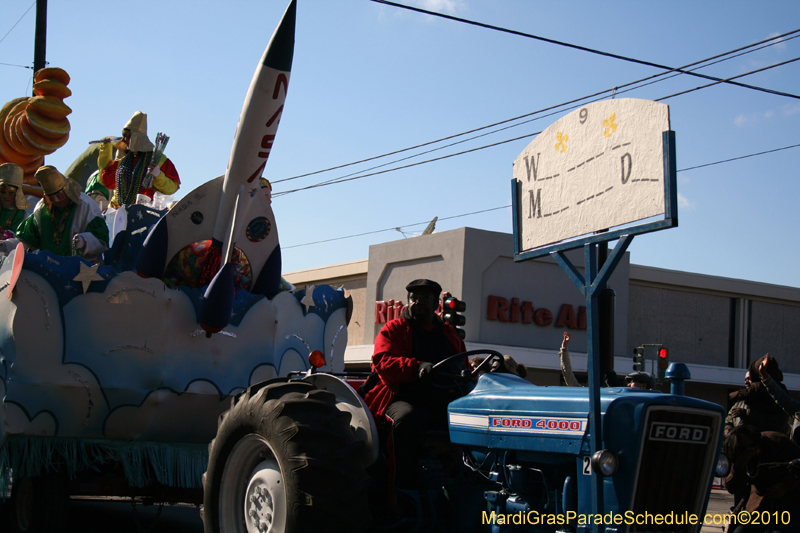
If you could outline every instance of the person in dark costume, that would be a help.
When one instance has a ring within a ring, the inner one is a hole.
[[[26,210],[30,205],[23,193],[22,187],[23,183],[23,169],[14,163],[5,163],[0,165],[0,203],[2,208],[0,211],[0,231],[4,234],[2,238],[9,238],[16,232],[19,225],[27,216]]]
[[[729,493],[736,494],[744,493],[748,495],[732,510],[735,514],[745,510],[750,513],[758,513],[762,517],[768,514],[770,519],[768,524],[766,520],[744,525],[731,525],[732,533],[774,533],[795,532],[800,530],[800,448],[785,434],[772,431],[760,432],[756,427],[747,425],[733,428],[725,439],[723,450],[732,462],[731,471],[724,481],[725,487]]]

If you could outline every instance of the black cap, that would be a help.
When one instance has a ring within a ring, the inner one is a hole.
[[[655,380],[651,373],[644,372],[634,372],[627,375],[625,379],[629,382],[636,382],[644,384],[650,389],[655,389]]]
[[[405,287],[408,293],[433,293],[438,296],[442,291],[442,287],[434,281],[426,279],[419,279],[411,282]]]

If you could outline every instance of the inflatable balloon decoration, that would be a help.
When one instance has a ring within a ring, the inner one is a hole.
[[[68,86],[71,77],[62,68],[43,68],[35,73],[33,89],[35,96],[17,98],[8,102],[0,108],[0,164],[10,162],[19,165],[24,171],[24,192],[41,196],[41,188],[34,176],[35,171],[43,164],[44,156],[52,153],[65,144],[69,137],[70,125],[67,116],[73,111],[62,101],[72,94]]]

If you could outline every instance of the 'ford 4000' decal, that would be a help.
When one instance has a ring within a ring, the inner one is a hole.
[[[521,433],[573,434],[581,435],[585,432],[586,426],[586,419],[551,417],[527,417],[505,416],[489,416],[489,430],[494,431]]]
[[[581,435],[585,432],[587,420],[579,418],[544,417],[506,416],[489,416],[456,414],[450,413],[450,426],[489,430],[491,432],[534,434],[566,434]]]
[[[492,432],[515,433],[545,433],[553,435],[562,435],[566,434],[581,435],[586,431],[586,418],[568,418],[525,416],[497,416],[461,415],[450,413],[450,426],[488,430]]]

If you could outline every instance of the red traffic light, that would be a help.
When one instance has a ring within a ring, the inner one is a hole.
[[[663,347],[658,350],[658,369],[666,369],[668,365],[668,352],[667,348]]]
[[[455,327],[462,340],[465,336],[465,332],[457,327],[465,325],[466,318],[458,313],[464,312],[466,308],[466,304],[454,297],[449,293],[444,293],[442,301],[442,317],[443,321]]]
[[[465,302],[461,301],[454,297],[449,296],[444,299],[443,304],[443,308],[445,311],[464,312],[466,308]]]

